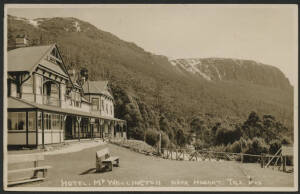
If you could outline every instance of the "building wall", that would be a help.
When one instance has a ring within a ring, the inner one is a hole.
[[[8,140],[7,138],[8,145],[26,145],[26,132],[20,131],[22,132],[16,132],[10,131],[8,134]]]
[[[64,131],[62,130],[45,130],[44,137],[44,143],[45,145],[50,144],[60,143],[64,142]],[[18,131],[13,132],[11,130],[8,134],[8,145],[26,145],[26,131],[22,131],[16,132]],[[28,145],[36,145],[36,131],[29,131],[28,136]],[[42,145],[42,130],[38,130],[38,145]]]
[[[94,110],[93,110],[91,106],[91,110],[92,112],[100,114],[101,116],[110,117],[114,118],[114,108],[113,99],[110,98],[104,95],[100,94],[97,95],[93,94],[87,94],[89,95],[85,95],[86,99],[90,99],[91,104],[93,99],[98,99],[99,107],[98,109]]]
[[[88,112],[89,112],[91,108],[90,109],[90,104],[85,102],[82,102],[81,107],[82,105],[81,110],[81,111]]]
[[[93,101],[93,99],[94,99],[98,100],[98,104],[99,104],[98,108],[93,109],[93,105],[92,104],[89,106],[91,106],[90,108],[91,112],[95,113],[98,114],[96,113],[100,114],[100,108],[101,110],[100,103],[100,95],[84,95],[86,99],[90,101],[90,103],[94,102]]]
[[[114,117],[114,107],[113,100],[110,98],[103,95],[101,95],[100,100],[100,108],[101,106],[100,111],[101,109],[100,114],[103,116]]]
[[[10,95],[13,97],[17,97],[17,87],[15,83],[11,82],[10,83]]]

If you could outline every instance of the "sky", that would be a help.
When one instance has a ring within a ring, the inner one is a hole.
[[[298,16],[297,5],[192,5],[156,5],[40,5],[7,5],[6,13],[12,15],[31,19],[53,17],[74,17],[88,22],[94,25],[99,29],[110,32],[122,39],[126,41],[133,42],[147,51],[157,54],[165,55],[171,59],[185,58],[223,57],[228,58],[249,59],[278,67],[289,79],[292,85],[296,86],[298,81]]]

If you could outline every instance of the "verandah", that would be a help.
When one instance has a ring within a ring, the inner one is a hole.
[[[76,115],[65,113],[40,110],[28,109],[19,110],[15,109],[16,110],[9,110],[8,115],[8,145],[37,146],[43,146],[46,144],[61,143],[69,139],[77,139],[92,138],[115,137],[122,137],[126,136],[126,129],[125,131],[123,122],[114,121],[112,120],[92,117]]]

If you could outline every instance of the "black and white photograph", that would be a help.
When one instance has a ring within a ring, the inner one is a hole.
[[[4,38],[3,89],[3,148],[4,152],[3,169],[3,183],[5,191],[298,191],[298,4],[8,4],[4,6],[3,31]]]

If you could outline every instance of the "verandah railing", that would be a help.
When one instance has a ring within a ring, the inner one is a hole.
[[[60,100],[59,98],[45,95],[43,95],[43,104],[53,106],[58,106],[59,108],[60,104]]]

